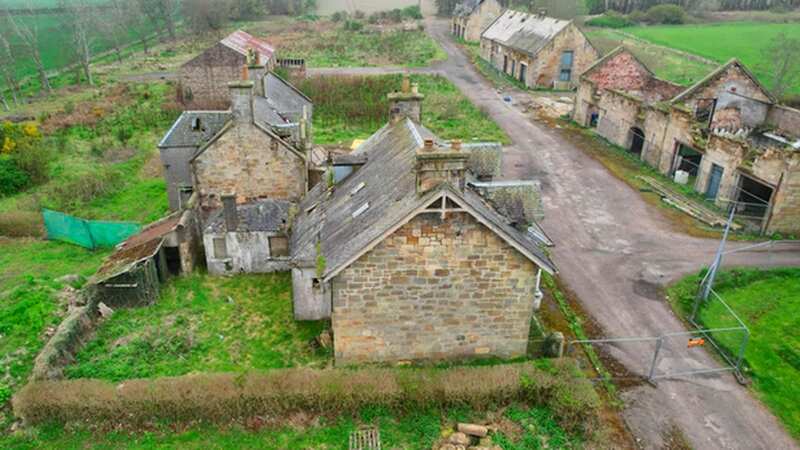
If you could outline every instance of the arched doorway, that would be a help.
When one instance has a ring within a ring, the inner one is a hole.
[[[645,138],[644,131],[638,127],[634,127],[630,129],[631,137],[631,143],[629,148],[630,152],[637,155],[641,155],[644,146]]]

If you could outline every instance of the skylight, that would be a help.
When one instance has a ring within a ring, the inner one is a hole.
[[[360,191],[365,187],[365,183],[363,182],[361,182],[355,187],[351,190],[350,194],[351,196],[356,194]]]

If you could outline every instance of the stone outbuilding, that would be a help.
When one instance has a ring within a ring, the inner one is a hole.
[[[481,56],[497,69],[518,80],[529,88],[542,88],[569,89],[577,87],[579,76],[599,58],[599,54],[582,32],[573,22],[549,17],[543,13],[531,14],[506,9],[481,35]]]
[[[466,41],[472,42],[476,42],[480,41],[481,35],[488,26],[503,13],[504,7],[496,0],[465,0],[455,6],[453,13],[451,28],[452,33],[457,37]]]
[[[658,78],[628,50],[621,47],[611,52],[582,74],[573,117],[579,124],[596,128],[599,134],[613,143],[627,149],[663,174],[689,185],[723,209],[735,206],[738,219],[755,232],[797,233],[800,229],[800,111],[780,105],[743,64],[733,59],[690,87],[684,87]]]
[[[222,110],[226,109],[230,103],[227,86],[228,83],[240,79],[241,67],[248,63],[265,66],[268,71],[273,70],[276,64],[275,49],[267,43],[241,30],[237,30],[180,67],[178,75],[179,84],[178,93],[178,99],[185,109]]]
[[[158,145],[166,179],[170,208],[175,211],[182,207],[195,190],[194,180],[190,162],[195,155],[221,132],[233,119],[234,113],[230,109],[225,111],[184,111]],[[304,149],[309,146],[312,136],[313,105],[310,99],[288,82],[273,72],[266,72],[266,66],[250,65],[247,70],[247,77],[253,84],[252,110],[254,122],[262,128],[270,130],[295,148]],[[229,98],[237,89],[225,86]],[[241,66],[237,74],[242,75]]]
[[[299,206],[292,225],[291,247],[295,317],[302,320],[332,318],[336,364],[414,359],[439,359],[478,356],[518,357],[526,354],[532,317],[541,300],[539,282],[542,272],[553,273],[557,270],[541,246],[549,244],[538,237],[541,229],[521,219],[505,217],[474,183],[480,183],[469,168],[471,153],[460,141],[442,141],[422,125],[416,112],[423,97],[414,89],[391,96],[392,110],[391,121],[357,148],[349,161],[361,163],[337,183],[321,183],[313,188]],[[512,193],[506,201],[520,205],[526,202]],[[397,102],[411,103],[399,108]]]

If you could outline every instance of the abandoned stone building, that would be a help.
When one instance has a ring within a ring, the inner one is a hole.
[[[338,182],[321,183],[312,188],[300,205],[292,223],[291,248],[295,317],[301,320],[332,319],[336,364],[370,361],[453,358],[480,355],[513,357],[525,355],[531,319],[541,299],[538,282],[542,272],[553,273],[556,269],[544,251],[541,230],[524,219],[525,213],[508,218],[499,212],[502,201],[510,205],[506,210],[520,210],[526,203],[513,189],[525,191],[526,183],[503,182],[495,186],[486,180],[497,174],[499,152],[494,153],[494,162],[488,153],[477,159],[460,141],[443,142],[420,123],[422,95],[405,83],[402,92],[391,95],[390,122],[349,155],[333,165],[351,165],[352,171]],[[474,149],[494,149],[496,145],[473,145]],[[499,193],[509,187],[509,196]]]
[[[243,98],[244,106],[252,108],[253,120],[259,127],[270,130],[295,149],[306,149],[311,138],[313,114],[313,105],[311,100],[289,83],[262,65],[251,64],[247,71],[247,77],[252,83],[252,99]],[[175,211],[182,207],[195,190],[195,184],[190,161],[199,151],[211,141],[217,139],[222,132],[234,123],[234,113],[231,109],[224,111],[184,111],[158,145],[166,179],[170,208]],[[248,88],[237,88],[237,81],[232,86],[226,85],[229,99],[232,93],[250,96]],[[237,72],[241,78],[242,70],[241,66]]]
[[[455,6],[452,20],[451,29],[452,33],[456,36],[467,41],[474,42],[480,41],[481,35],[486,28],[498,17],[501,15],[504,9],[497,0],[465,0]]]
[[[530,14],[506,9],[481,35],[480,44],[482,57],[502,72],[518,80],[527,87],[570,89],[577,85],[579,75],[594,63],[599,57],[598,52],[573,22],[547,17],[544,13]]]
[[[795,233],[800,231],[800,111],[777,104],[776,100],[738,60],[732,60],[688,88],[658,78],[630,52],[621,47],[606,55],[582,75],[573,118],[582,125],[595,128],[601,136],[639,156],[642,160],[678,182],[687,183],[721,207],[735,207],[739,219],[753,231]]]
[[[225,109],[229,106],[227,83],[238,80],[240,76],[242,66],[248,63],[265,66],[268,71],[273,70],[276,64],[275,49],[265,42],[241,30],[237,30],[226,37],[216,44],[181,66],[178,76],[179,83],[178,98],[185,109],[202,109],[206,110]],[[255,61],[247,60],[250,52],[254,53]]]

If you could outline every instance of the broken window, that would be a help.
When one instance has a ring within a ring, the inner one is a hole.
[[[570,50],[571,51],[563,51],[561,58],[561,67],[560,71],[559,80],[563,82],[567,82],[571,81],[571,77],[574,58],[574,52]]]
[[[270,254],[272,258],[276,258],[289,257],[289,242],[287,237],[279,236],[269,237]]]
[[[214,258],[217,259],[224,259],[228,258],[228,256],[225,238],[213,238]]]

